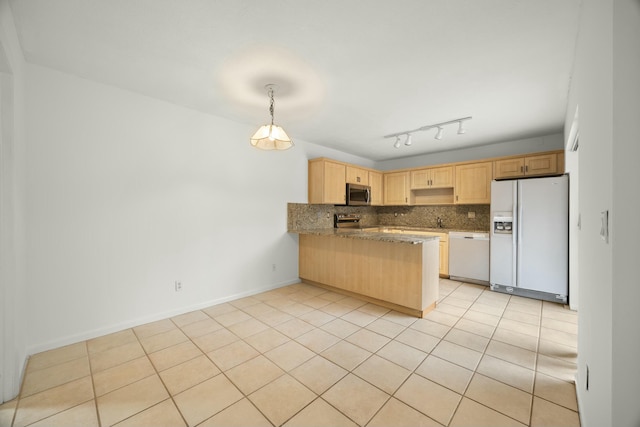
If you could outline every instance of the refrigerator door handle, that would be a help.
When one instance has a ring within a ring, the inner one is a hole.
[[[522,218],[523,214],[522,209],[522,188],[521,183],[522,182],[518,181],[516,190],[517,194],[516,199],[516,216],[517,220],[516,229],[517,231],[516,236],[515,247],[516,261],[514,266],[515,274],[515,282],[516,286],[520,286],[521,274],[521,251],[523,238],[522,235]]]

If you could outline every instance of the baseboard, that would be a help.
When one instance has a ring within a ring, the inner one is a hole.
[[[299,278],[294,279],[260,288],[253,289],[243,292],[192,305],[150,315],[134,319],[104,327],[64,337],[43,343],[28,346],[26,351],[27,359],[32,355],[45,351],[73,344],[105,335],[160,320],[223,303],[241,298],[250,296],[296,283],[301,283]]]
[[[574,384],[576,388],[576,398],[577,402],[578,414],[580,423],[580,427],[585,425],[582,418],[582,411],[580,410],[583,406],[582,405],[582,393],[580,393],[578,388],[580,387],[584,387],[579,374],[579,369],[575,376],[574,383]]]

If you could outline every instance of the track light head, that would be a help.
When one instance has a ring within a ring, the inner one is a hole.
[[[412,135],[408,133],[405,142],[405,146],[411,146],[412,144]]]
[[[443,135],[443,128],[439,126],[438,125],[438,130],[435,136],[435,139],[440,140],[442,139]]]
[[[396,148],[400,148],[401,143],[400,141],[400,137],[398,136],[396,136],[396,140],[394,144],[395,149]]]

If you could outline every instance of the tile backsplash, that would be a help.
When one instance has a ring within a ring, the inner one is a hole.
[[[437,226],[436,221],[437,217],[442,218],[443,228],[461,230],[488,231],[490,226],[490,205],[455,205],[411,206],[376,206],[360,207],[288,203],[288,231],[293,232],[303,229],[333,228],[333,214],[340,213],[361,214],[360,224],[365,227],[378,225],[391,226],[402,226],[428,228],[433,228]],[[474,218],[469,218],[469,213],[473,213]]]

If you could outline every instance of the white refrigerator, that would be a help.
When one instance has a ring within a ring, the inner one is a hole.
[[[568,303],[568,176],[564,175],[556,177],[536,178],[513,180],[493,181],[491,188],[490,284],[491,290],[528,297],[564,303]]]

